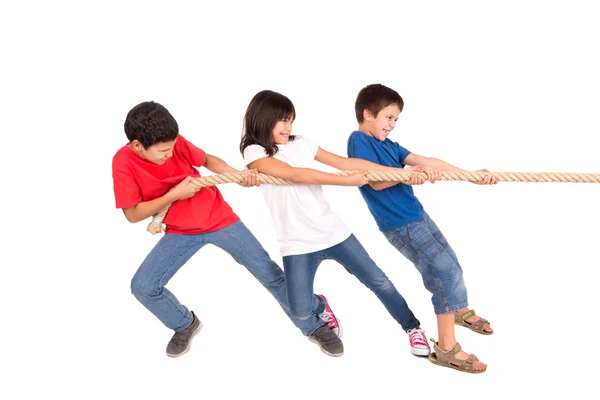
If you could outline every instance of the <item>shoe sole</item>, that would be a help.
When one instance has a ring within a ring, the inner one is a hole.
[[[432,352],[431,351],[430,349],[423,349],[415,348],[411,348],[411,354],[421,357],[430,356],[428,355]]]
[[[325,354],[332,357],[339,357],[343,355],[343,351],[340,353],[332,353],[326,350],[321,346],[320,346],[319,342],[313,339],[309,336],[308,339],[310,341],[318,346],[324,354]]]
[[[487,366],[485,369],[481,370],[472,370],[461,369],[453,364],[449,364],[443,363],[437,360],[437,357],[435,352],[429,355],[429,360],[436,365],[437,365],[449,368],[462,372],[474,374],[484,373],[487,369]]]
[[[199,320],[199,325],[196,331],[194,331],[194,332],[190,338],[189,344],[184,351],[178,354],[171,354],[167,352],[166,355],[172,358],[175,358],[183,355],[189,351],[191,347],[193,338],[202,330],[203,326],[202,322],[200,321]]]

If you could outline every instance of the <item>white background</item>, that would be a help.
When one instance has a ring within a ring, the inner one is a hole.
[[[598,51],[599,17],[591,1],[415,2],[209,2],[26,2],[3,2],[0,18],[1,55],[0,108],[3,234],[1,269],[2,398],[129,399],[236,398],[284,399],[393,397],[444,398],[466,395],[481,399],[520,395],[577,395],[594,390],[597,373],[597,282],[600,185],[512,183],[483,187],[463,182],[440,182],[417,187],[415,192],[455,249],[464,269],[472,308],[491,321],[497,333],[487,338],[457,326],[458,342],[490,365],[486,374],[474,376],[442,368],[410,355],[406,336],[373,294],[333,261],[323,263],[316,277],[315,291],[326,293],[345,326],[345,356],[328,358],[296,331],[267,292],[228,255],[212,247],[203,248],[168,285],[203,320],[205,327],[186,356],[173,360],[163,354],[171,333],[130,295],[130,278],[158,239],[145,231],[146,221],[132,226],[114,206],[110,159],[126,141],[122,126],[128,109],[142,101],[155,100],[165,105],[177,119],[181,133],[200,147],[239,168],[243,167],[238,148],[244,111],[253,94],[265,88],[286,94],[296,105],[295,133],[307,135],[327,150],[345,155],[347,137],[356,127],[353,106],[357,92],[368,83],[382,83],[396,89],[407,103],[391,138],[418,154],[437,157],[468,170],[599,172],[598,149],[600,90]],[[403,294],[431,337],[438,336],[430,298],[413,266],[391,247],[378,231],[357,189],[327,186],[325,197]],[[259,190],[227,185],[219,187],[228,201],[277,262],[281,262],[270,218]]]

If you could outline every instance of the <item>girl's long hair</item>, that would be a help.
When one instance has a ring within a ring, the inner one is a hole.
[[[249,104],[244,117],[243,130],[240,146],[240,150],[243,155],[245,149],[251,145],[256,144],[262,146],[268,156],[272,156],[276,154],[278,150],[277,144],[273,141],[272,132],[278,121],[288,118],[295,119],[296,113],[292,102],[285,96],[276,92],[268,90],[264,90],[256,94],[252,99]],[[290,135],[289,140],[293,140],[294,136]]]

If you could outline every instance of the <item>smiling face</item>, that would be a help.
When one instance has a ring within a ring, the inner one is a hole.
[[[364,110],[364,121],[360,125],[360,130],[372,137],[380,141],[384,141],[390,133],[395,127],[395,124],[401,111],[397,104],[394,103],[385,107],[379,111],[375,117],[370,110]]]
[[[164,164],[173,154],[173,150],[176,140],[165,142],[158,143],[149,147],[148,149],[145,149],[139,141],[135,140],[130,143],[130,148],[134,151],[141,157],[153,163],[160,165]]]
[[[272,131],[272,138],[274,143],[278,145],[281,144],[287,144],[292,131],[292,124],[294,121],[293,114],[287,118],[278,121]]]

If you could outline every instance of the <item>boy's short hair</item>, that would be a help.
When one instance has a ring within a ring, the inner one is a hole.
[[[404,104],[402,97],[394,90],[381,84],[372,84],[363,88],[358,95],[355,104],[355,112],[358,123],[362,123],[364,120],[364,109],[368,110],[376,117],[379,112],[384,108],[392,104],[397,104],[401,111],[402,111]]]
[[[127,115],[124,125],[126,135],[130,142],[137,140],[147,149],[152,146],[159,143],[170,142],[176,139],[178,135],[178,124],[174,118],[165,107],[158,103],[151,101],[141,103],[131,109]]]

